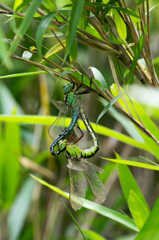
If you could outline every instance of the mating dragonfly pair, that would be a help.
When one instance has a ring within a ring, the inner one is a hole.
[[[103,184],[96,172],[103,173],[103,169],[100,168],[84,159],[92,157],[98,151],[99,147],[99,142],[97,137],[86,116],[84,108],[82,103],[78,96],[82,94],[89,93],[91,88],[91,81],[90,84],[90,89],[85,90],[81,92],[78,90],[82,87],[83,81],[80,86],[75,89],[75,84],[64,84],[64,101],[58,101],[52,100],[52,103],[60,110],[59,115],[55,122],[50,126],[49,131],[50,137],[54,140],[50,146],[50,150],[51,154],[56,156],[65,151],[66,156],[68,160],[67,168],[69,168],[70,184],[70,204],[74,210],[78,210],[82,207],[83,203],[82,198],[85,198],[86,190],[86,179],[91,189],[93,194],[101,203],[105,201],[105,189]],[[78,124],[78,118],[82,119],[92,139],[93,144],[90,148],[83,150],[75,145],[84,135]],[[72,119],[70,125],[59,134],[59,127],[65,125],[61,122],[65,119],[66,114],[69,109],[71,111]],[[75,134],[79,137],[73,142]]]

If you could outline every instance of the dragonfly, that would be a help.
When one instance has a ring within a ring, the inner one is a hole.
[[[105,201],[106,198],[105,193],[105,188],[102,182],[98,176],[97,173],[104,173],[103,169],[102,169],[86,160],[85,159],[89,158],[94,155],[98,146],[96,139],[93,139],[94,145],[88,149],[83,150],[78,147],[74,144],[70,143],[65,139],[58,141],[58,147],[60,151],[65,149],[65,153],[68,160],[68,162],[67,166],[69,170],[70,184],[70,194],[69,198],[71,206],[74,210],[80,210],[83,205],[83,199],[85,198],[87,187],[87,182],[96,199],[101,203]]]
[[[49,129],[49,133],[50,137],[54,140],[50,146],[50,150],[51,154],[56,156],[59,155],[62,150],[57,150],[56,152],[55,148],[60,140],[65,139],[68,135],[72,133],[73,129],[77,124],[78,126],[78,120],[80,117],[83,121],[85,125],[87,130],[91,136],[91,137],[95,137],[98,141],[97,137],[91,125],[88,120],[82,103],[78,96],[82,94],[85,94],[90,92],[91,86],[91,80],[90,83],[90,88],[81,92],[77,91],[81,88],[83,82],[83,78],[81,83],[75,90],[75,84],[65,84],[63,88],[64,90],[64,101],[58,101],[52,100],[52,102],[60,111],[59,115],[56,121],[51,125]],[[72,111],[71,112],[72,117],[70,125],[65,129],[55,138],[55,132],[57,132],[56,128],[58,128],[58,122],[62,115],[63,116],[67,114],[68,109]],[[79,126],[77,128],[80,130],[81,134],[80,139],[82,138],[84,134],[83,133]],[[98,144],[99,146],[99,141]],[[97,150],[98,151],[99,147]]]

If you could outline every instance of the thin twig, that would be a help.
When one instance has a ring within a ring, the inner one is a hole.
[[[150,27],[149,14],[149,0],[146,0],[147,12],[147,31],[149,43],[150,45]]]

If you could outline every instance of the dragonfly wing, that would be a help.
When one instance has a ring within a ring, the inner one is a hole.
[[[81,198],[85,198],[86,188],[86,179],[84,175],[82,170],[73,170],[76,169],[81,169],[79,162],[74,161],[76,160],[69,159],[69,164],[67,165],[72,167],[71,168],[69,167],[70,185],[70,195],[69,200],[70,198],[70,203],[72,207],[75,210],[80,210],[83,204],[83,199]],[[75,167],[73,167],[71,166],[75,164]],[[78,166],[79,164],[79,168]]]
[[[49,129],[49,133],[50,137],[54,140],[59,134],[65,130],[65,117],[67,113],[68,109],[68,106],[64,103],[66,102],[61,101],[57,101],[52,99],[53,100],[51,100],[55,107],[60,110],[60,111],[57,118],[54,122],[50,127]]]
[[[50,125],[48,132],[49,130],[49,134],[52,139],[55,140],[56,137],[65,130],[65,114],[62,112],[60,112],[57,117],[56,119],[51,126]]]
[[[96,165],[83,159],[82,162],[88,165],[90,165],[90,167],[92,167],[96,172],[100,173],[104,173],[104,170]]]
[[[66,115],[68,109],[66,103],[63,101],[57,101],[53,99],[51,99],[51,101],[56,108],[60,111],[64,113]]]
[[[97,172],[98,167],[93,164],[91,164],[83,160],[81,160],[80,163],[81,164],[83,169],[84,169],[84,173],[87,179],[89,185],[93,194],[101,203],[105,201],[106,198],[105,193],[105,188],[102,182],[98,176],[96,172]]]

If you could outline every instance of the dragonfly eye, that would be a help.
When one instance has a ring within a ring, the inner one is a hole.
[[[65,84],[63,87],[64,91],[64,94],[66,94],[70,92],[73,88],[73,85],[71,84]]]

